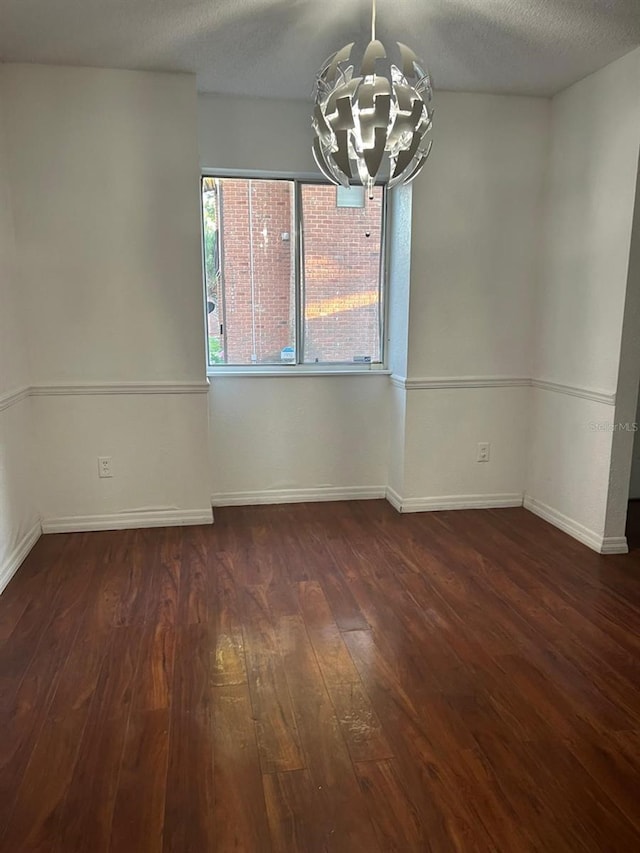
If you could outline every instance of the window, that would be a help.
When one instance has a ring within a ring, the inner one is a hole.
[[[372,199],[355,187],[352,193],[328,184],[295,180],[204,176],[202,180],[203,240],[208,329],[208,358],[210,366],[251,366],[348,365],[382,365],[383,297],[383,242],[385,195],[383,186],[375,186]]]

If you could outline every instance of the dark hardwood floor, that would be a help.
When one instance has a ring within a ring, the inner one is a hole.
[[[602,558],[522,509],[397,515],[384,501],[218,509],[215,526],[44,536],[0,599],[0,850],[7,853],[90,853],[319,851],[501,851],[622,851],[640,851],[640,553]]]

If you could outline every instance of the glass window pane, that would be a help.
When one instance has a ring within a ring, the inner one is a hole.
[[[345,200],[333,185],[305,184],[302,188],[302,213],[304,254],[302,261],[304,292],[305,363],[379,363],[381,359],[380,324],[381,314],[380,281],[383,199],[383,187],[375,187],[372,200],[365,192],[363,205],[344,206]]]
[[[294,184],[290,181],[225,178],[203,178],[203,211],[210,364],[272,364],[295,363],[295,289]]]
[[[219,251],[218,216],[218,181],[211,177],[202,177],[202,192],[204,264],[208,334],[208,361],[210,365],[223,363],[221,331],[220,272]]]

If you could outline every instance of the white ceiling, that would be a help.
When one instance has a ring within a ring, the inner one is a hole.
[[[349,41],[368,39],[369,7],[365,0],[91,0],[0,0],[0,58],[5,61],[27,61],[135,69],[195,71],[200,91],[275,97],[307,98],[311,95],[315,72],[325,57]],[[640,0],[378,0],[378,34],[381,39],[405,41],[425,60],[439,89],[551,95],[640,45]]]

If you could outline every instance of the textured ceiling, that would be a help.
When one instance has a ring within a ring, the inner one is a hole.
[[[369,7],[363,0],[0,0],[0,58],[5,61],[26,61],[135,69],[196,71],[200,91],[275,97],[309,98],[313,85],[314,73],[325,57],[349,41],[368,39]],[[439,89],[551,95],[603,66],[640,44],[640,0],[378,0],[378,35],[382,39],[406,41],[426,62]]]

